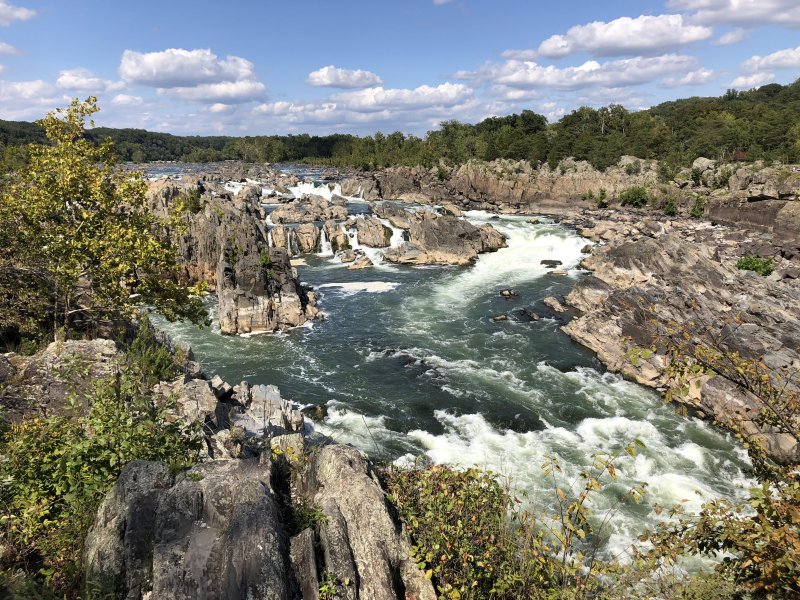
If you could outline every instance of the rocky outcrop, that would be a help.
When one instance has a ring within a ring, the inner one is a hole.
[[[386,226],[377,218],[373,216],[367,216],[367,217],[355,219],[350,223],[357,231],[359,244],[365,245],[370,247],[381,248],[389,246],[392,234],[392,230]]]
[[[643,221],[631,214],[597,217],[579,230],[583,235],[604,243],[581,263],[594,274],[580,282],[567,297],[568,304],[584,313],[562,328],[574,339],[593,350],[609,368],[657,389],[667,385],[664,336],[670,331],[686,331],[691,346],[706,340],[717,340],[722,349],[765,364],[777,382],[782,382],[786,372],[800,371],[800,289],[777,274],[766,278],[734,267],[737,260],[753,246],[768,246],[772,238],[756,232],[747,232],[695,221]],[[702,382],[681,400],[722,423],[734,419],[744,424],[745,433],[762,439],[771,455],[781,460],[797,460],[800,456],[796,441],[790,436],[755,423],[762,406],[723,377],[719,376]],[[657,351],[654,355],[632,361],[630,352],[653,346]],[[778,257],[779,266],[788,261]]]
[[[297,597],[288,558],[289,541],[281,509],[272,486],[273,468],[271,461],[251,460],[204,463],[173,478],[167,464],[138,461],[127,465],[102,504],[85,543],[84,561],[87,586],[125,599],[160,598],[184,599],[203,598],[290,600]]]
[[[478,227],[464,220],[449,216],[443,216],[427,211],[420,211],[408,215],[408,233],[409,241],[387,251],[383,257],[388,261],[403,264],[440,264],[467,265],[472,263],[480,253],[495,251],[505,246],[505,238],[488,224]]]
[[[277,208],[270,213],[270,219],[274,224],[287,223],[310,223],[329,220],[343,220],[347,218],[347,210],[343,205],[329,204],[326,199],[319,196],[308,196]]]
[[[183,231],[166,233],[178,236],[185,280],[190,283],[205,282],[216,292],[219,302],[219,319],[222,332],[228,334],[275,331],[297,326],[320,316],[313,293],[301,286],[290,264],[287,251],[279,247],[269,248],[264,223],[265,213],[257,201],[205,194],[200,197],[200,206],[196,212],[186,212],[183,216]],[[188,191],[187,182],[159,181],[151,184],[150,197],[156,212],[166,217],[177,196]],[[288,231],[283,241],[290,244]]]
[[[322,580],[335,587],[337,598],[389,600],[397,598],[436,599],[433,587],[410,556],[410,546],[381,487],[373,467],[362,453],[352,447],[337,445],[306,446],[303,415],[272,386],[229,385],[216,376],[211,382],[186,377],[156,386],[155,394],[175,399],[176,418],[201,422],[209,451],[200,465],[176,474],[167,464],[139,461],[127,465],[101,505],[83,546],[86,589],[100,589],[109,596],[134,600],[152,598],[300,599],[317,598]]]
[[[335,220],[329,220],[324,223],[323,227],[327,240],[331,243],[331,248],[334,253],[348,249],[350,246],[347,234],[346,234]]]
[[[0,380],[0,405],[6,418],[12,421],[18,421],[25,415],[33,414],[47,416],[63,415],[68,412],[71,398],[78,400],[87,409],[85,394],[79,393],[91,388],[92,381],[112,376],[122,363],[123,355],[112,340],[97,339],[93,340],[72,340],[53,342],[44,350],[31,357],[12,354],[0,360],[1,375]]]
[[[321,234],[319,229],[314,224],[306,223],[299,226],[296,231],[297,246],[300,253],[311,253],[316,252],[319,246]]]

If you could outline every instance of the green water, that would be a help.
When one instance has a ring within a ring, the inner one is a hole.
[[[577,268],[585,240],[557,224],[532,225],[520,216],[490,221],[508,237],[510,247],[482,257],[469,268],[413,268],[384,264],[353,272],[329,257],[311,256],[299,270],[302,281],[320,288],[320,305],[327,319],[284,334],[224,338],[215,328],[199,330],[183,325],[167,325],[174,337],[189,342],[207,374],[219,373],[226,381],[276,384],[285,396],[301,404],[326,404],[330,415],[312,427],[338,440],[356,445],[373,456],[404,462],[422,454],[434,462],[490,468],[512,477],[515,484],[538,506],[552,499],[552,482],[543,478],[540,468],[544,455],[558,456],[564,467],[564,479],[571,482],[582,468],[591,465],[594,452],[617,450],[635,438],[647,445],[637,458],[619,464],[622,476],[593,502],[598,513],[613,506],[624,487],[638,481],[648,483],[646,506],[625,507],[602,535],[609,551],[622,550],[654,517],[647,506],[657,503],[668,506],[685,499],[691,509],[712,496],[740,496],[748,484],[744,457],[731,440],[697,419],[679,417],[652,392],[606,372],[591,353],[567,338],[554,320],[527,321],[520,312],[550,295],[566,294],[583,274]],[[541,259],[563,260],[568,277],[549,274],[540,264]],[[475,223],[490,222],[488,213],[470,213],[469,218]],[[498,292],[511,287],[520,295],[507,301]],[[388,291],[356,291],[353,283]],[[492,317],[509,314],[509,321],[495,322]]]

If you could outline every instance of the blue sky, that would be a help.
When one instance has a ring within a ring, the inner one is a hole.
[[[98,95],[102,110],[95,119],[98,125],[143,128],[180,134],[366,133],[400,131],[422,135],[446,118],[472,122],[529,108],[554,120],[579,106],[618,103],[635,110],[675,98],[721,94],[728,88],[748,89],[772,82],[789,83],[800,77],[800,0],[607,0],[603,2],[568,0],[343,0],[245,1],[174,0],[123,2],[112,0],[0,0],[0,119],[33,120],[76,96]]]

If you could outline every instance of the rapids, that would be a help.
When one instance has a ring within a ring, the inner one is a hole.
[[[407,463],[421,456],[436,463],[487,468],[506,476],[533,507],[552,505],[554,483],[543,476],[540,467],[546,454],[558,458],[564,470],[560,486],[575,480],[581,470],[591,466],[595,452],[615,452],[636,438],[646,445],[635,459],[619,461],[619,478],[594,499],[593,507],[600,520],[607,509],[620,511],[598,534],[607,551],[618,554],[656,518],[648,506],[658,503],[665,507],[684,500],[690,509],[715,496],[742,497],[750,483],[746,476],[747,460],[732,440],[698,419],[679,416],[653,392],[606,372],[590,352],[569,340],[553,318],[529,322],[520,311],[551,295],[566,294],[583,274],[578,268],[585,239],[555,223],[530,224],[526,218],[471,212],[466,217],[476,224],[489,222],[508,237],[508,248],[481,256],[473,267],[401,267],[380,261],[371,269],[350,271],[326,252],[306,257],[308,265],[300,267],[301,279],[317,288],[326,320],[282,334],[223,338],[215,328],[200,330],[181,324],[164,324],[173,336],[190,344],[207,374],[219,373],[226,381],[276,384],[287,397],[301,404],[326,404],[330,412],[314,428],[340,442],[352,443],[376,458]],[[644,504],[615,509],[621,490],[640,481],[648,485]],[[559,259],[568,276],[552,275],[539,262],[544,259]],[[519,296],[508,300],[498,293],[511,287]],[[508,314],[508,321],[494,322],[492,316]],[[368,248],[371,258],[381,251]]]

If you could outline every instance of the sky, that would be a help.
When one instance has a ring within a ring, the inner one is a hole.
[[[528,109],[544,115],[552,122],[582,105],[601,106],[616,103],[635,111],[669,100],[693,96],[719,96],[729,88],[748,89],[773,82],[788,84],[800,78],[800,0],[330,0],[257,1],[165,0],[0,0],[0,120],[34,120],[77,97],[97,96],[102,111],[95,116],[96,125],[141,128],[183,135],[243,135],[401,132],[422,135],[450,118],[471,123]]]

